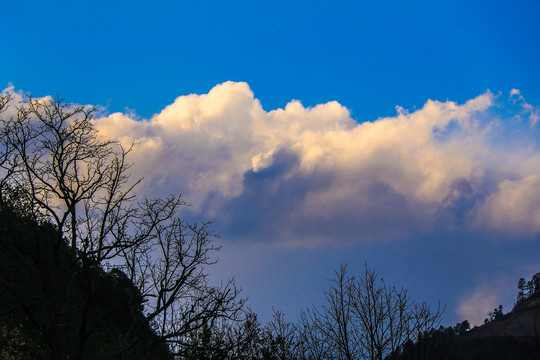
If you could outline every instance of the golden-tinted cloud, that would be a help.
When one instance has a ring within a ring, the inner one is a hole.
[[[350,115],[349,110],[335,101],[307,108],[298,101],[292,101],[283,109],[265,111],[246,83],[227,82],[216,86],[207,94],[182,96],[150,119],[140,121],[129,114],[115,113],[95,120],[101,134],[128,144],[135,140],[138,144],[131,155],[134,176],[146,179],[140,191],[154,196],[181,192],[194,206],[194,210],[221,223],[224,233],[239,236],[273,238],[290,243],[338,243],[368,239],[386,239],[433,231],[448,226],[477,231],[504,231],[509,237],[537,235],[540,231],[540,203],[534,195],[540,190],[540,169],[536,164],[540,154],[534,141],[528,141],[520,146],[506,147],[494,140],[509,127],[493,108],[501,107],[500,97],[487,92],[462,104],[428,100],[422,108],[410,113],[399,107],[395,116],[358,124]],[[520,110],[535,113],[536,109],[525,102],[519,91],[512,89],[510,100],[519,96]],[[530,115],[527,126],[534,127],[535,117]]]

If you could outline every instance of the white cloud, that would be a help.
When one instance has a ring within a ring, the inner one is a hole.
[[[484,203],[480,205],[479,224],[499,231],[508,234],[527,236],[531,236],[540,231],[540,196],[540,174],[530,174],[516,180],[505,180],[498,184],[498,190],[489,196]]]
[[[520,92],[520,90],[514,88],[510,92],[510,98],[516,100],[520,103],[522,110],[522,114],[528,115],[529,123],[531,127],[535,126],[540,120],[540,109],[528,103]]]
[[[348,110],[335,102],[306,109],[297,101],[290,102],[286,108],[266,113],[253,95],[247,84],[228,82],[213,88],[208,94],[182,96],[150,120],[137,122],[122,114],[113,114],[96,122],[102,134],[128,142],[135,138],[140,144],[135,155],[138,173],[154,180],[159,179],[177,183],[197,203],[202,202],[209,192],[217,191],[227,198],[237,195],[242,191],[243,174],[249,170],[259,170],[270,164],[273,154],[284,146],[305,150],[305,164],[318,158],[316,146],[305,146],[313,138],[319,139],[333,132],[354,126],[354,121],[350,119]],[[155,161],[157,155],[161,158],[160,162]]]
[[[298,101],[292,101],[283,109],[266,112],[246,83],[227,82],[216,86],[207,94],[181,96],[149,120],[135,120],[132,114],[115,113],[95,120],[101,134],[128,144],[135,140],[138,144],[132,154],[134,176],[146,178],[140,191],[154,196],[181,192],[196,210],[223,222],[226,232],[307,242],[332,240],[338,242],[378,238],[390,238],[433,230],[443,222],[493,231],[505,230],[510,235],[533,235],[540,232],[540,203],[534,195],[540,190],[540,155],[534,142],[511,148],[492,142],[494,132],[505,133],[509,125],[491,112],[498,99],[489,92],[461,104],[428,100],[422,108],[411,113],[398,107],[396,116],[359,124],[351,118],[349,110],[335,101],[307,108]],[[511,95],[524,101],[518,90],[512,88]]]
[[[333,222],[344,222],[343,227],[352,231],[355,226],[359,237],[389,237],[434,226],[438,209],[457,199],[455,184],[466,181],[476,194],[486,194],[487,173],[515,173],[512,154],[504,154],[502,161],[488,162],[503,152],[486,140],[493,126],[501,122],[495,116],[491,122],[485,119],[496,98],[489,92],[463,103],[428,101],[422,109],[409,113],[399,107],[396,116],[358,124],[350,116],[349,110],[334,101],[307,109],[298,101],[291,101],[285,108],[265,112],[246,83],[227,82],[216,86],[208,94],[181,96],[150,120],[136,121],[123,114],[113,114],[97,121],[98,127],[103,134],[128,142],[134,139],[140,143],[134,154],[136,174],[147,179],[147,191],[158,189],[162,192],[183,192],[188,200],[212,216],[218,216],[227,208],[242,212],[241,208],[263,206],[255,197],[264,198],[260,192],[283,196],[283,192],[296,190],[297,197],[289,203],[285,200],[273,206],[285,206],[279,226],[305,232],[307,227],[319,230],[323,223],[330,227]],[[521,235],[524,228],[530,234],[540,231],[540,202],[534,201],[532,195],[538,185],[536,168],[523,173],[516,180],[501,176],[495,190],[488,194],[484,203],[480,197],[466,210],[469,217],[479,216],[475,223],[490,229],[504,228]],[[284,173],[272,179],[276,158],[280,152],[292,154],[296,161],[279,170]],[[257,195],[247,190],[246,186],[257,187]],[[518,90],[513,89],[510,94],[522,97]]]

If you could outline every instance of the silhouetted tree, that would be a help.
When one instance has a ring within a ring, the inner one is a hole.
[[[488,316],[484,321],[485,325],[486,324],[493,321],[502,319],[504,315],[503,308],[502,304],[501,306],[500,304],[497,309],[496,307],[493,311],[488,312]]]
[[[256,314],[250,310],[246,314],[244,321],[237,327],[233,327],[233,335],[232,339],[236,346],[233,346],[231,354],[231,359],[262,359],[262,328],[260,323]]]
[[[341,266],[334,279],[332,279],[330,289],[325,291],[325,295],[327,303],[320,308],[312,307],[302,315],[301,327],[304,350],[308,356],[315,358],[357,359],[364,358],[381,360],[389,356],[394,356],[399,348],[409,341],[415,341],[439,325],[442,313],[440,306],[434,313],[426,303],[417,303],[411,299],[406,290],[388,286],[375,272],[366,268],[359,278],[347,276],[347,266]]]
[[[267,323],[263,330],[263,349],[262,354],[264,360],[293,360],[299,358],[300,342],[296,325],[285,320],[285,315],[281,312],[273,309],[273,319]]]
[[[73,264],[81,271],[67,271],[62,278],[65,286],[56,289],[50,321],[53,339],[61,339],[65,332],[63,326],[72,309],[71,299],[74,293],[82,293],[81,302],[77,306],[79,324],[72,340],[77,349],[71,358],[83,358],[88,344],[97,329],[91,321],[104,322],[115,312],[101,314],[102,320],[93,320],[98,293],[96,291],[100,276],[99,269],[108,262],[125,270],[126,280],[134,284],[134,292],[125,287],[126,295],[140,300],[144,315],[141,321],[132,323],[133,327],[123,332],[121,345],[116,352],[119,356],[136,347],[140,330],[151,325],[157,336],[156,340],[170,345],[174,350],[186,342],[190,334],[221,318],[236,318],[244,301],[238,298],[239,290],[232,281],[218,287],[211,286],[208,282],[205,268],[216,261],[214,255],[219,248],[213,244],[214,236],[207,222],[189,223],[177,217],[179,209],[187,204],[178,196],[161,199],[137,199],[133,191],[139,180],[130,180],[127,157],[132,148],[101,137],[94,127],[93,118],[96,108],[70,104],[60,99],[21,97],[5,92],[0,98],[0,180],[0,202],[5,202],[7,190],[16,195],[18,204],[22,204],[34,220],[50,222],[54,225],[56,238],[51,249],[51,258],[58,262],[63,243],[67,241],[74,257]],[[53,358],[67,358],[60,345],[51,345]]]
[[[535,293],[540,290],[540,273],[537,273],[533,275],[531,279],[531,292],[534,293]]]
[[[60,358],[75,358],[80,351],[81,325],[84,315],[87,332],[84,336],[85,344],[81,358],[101,359],[124,347],[124,334],[134,327],[140,328],[133,336],[138,342],[122,353],[122,358],[141,359],[150,353],[157,359],[169,359],[168,350],[145,320],[143,312],[143,297],[122,272],[116,269],[106,272],[100,267],[95,265],[83,267],[79,256],[64,242],[57,244],[57,230],[48,222],[36,222],[31,214],[26,214],[23,207],[13,205],[8,191],[0,208],[0,220],[2,225],[0,233],[0,323],[4,328],[4,337],[5,349],[11,349],[9,353],[18,353],[23,358],[43,359]],[[93,278],[93,296],[88,301],[86,279]],[[14,348],[14,344],[26,344],[26,346]],[[90,311],[83,311],[86,305]]]
[[[454,334],[457,335],[462,335],[466,334],[466,332],[470,330],[470,324],[468,320],[464,320],[463,322],[456,324],[456,326],[454,328]]]
[[[333,359],[333,346],[330,335],[327,331],[324,331],[322,320],[322,314],[320,315],[315,312],[316,308],[308,309],[300,314],[301,315],[298,328],[299,328],[299,334],[301,351],[305,358],[313,360]]]
[[[525,298],[525,296],[526,282],[524,278],[520,278],[518,281],[518,286],[517,284],[518,289],[517,302],[520,302],[524,300]]]

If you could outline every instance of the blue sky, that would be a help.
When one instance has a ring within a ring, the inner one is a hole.
[[[283,107],[290,99],[298,99],[309,106],[335,99],[351,109],[355,118],[362,121],[393,114],[395,104],[407,108],[420,107],[428,99],[464,101],[486,90],[501,91],[518,88],[535,104],[539,97],[536,78],[539,43],[537,18],[540,5],[534,1],[493,1],[488,4],[478,1],[437,2],[433,1],[389,1],[371,2],[349,1],[237,1],[219,2],[183,1],[129,2],[75,1],[24,1],[4,3],[2,14],[3,39],[2,76],[4,83],[12,82],[18,87],[39,94],[57,92],[75,101],[108,105],[115,111],[132,108],[145,118],[157,112],[179,95],[206,92],[216,84],[230,80],[248,82],[267,110]]]
[[[448,303],[445,322],[451,324],[500,304],[511,307],[518,278],[540,271],[540,224],[535,216],[540,207],[535,191],[540,189],[538,127],[539,103],[540,2],[534,1],[460,1],[446,2],[424,1],[218,1],[210,2],[194,1],[22,1],[3,4],[1,15],[0,85],[41,96],[58,94],[72,102],[106,107],[100,122],[102,131],[120,140],[138,139],[142,144],[134,159],[136,174],[145,174],[147,183],[140,191],[159,195],[182,191],[194,205],[190,215],[213,219],[224,246],[215,278],[235,275],[256,311],[267,317],[273,304],[293,319],[304,306],[321,301],[322,288],[341,262],[350,264],[352,272],[362,271],[365,261],[392,283],[408,287],[415,298]]]

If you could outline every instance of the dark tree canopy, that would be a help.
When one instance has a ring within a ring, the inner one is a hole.
[[[3,331],[0,335],[0,342],[4,358],[30,358],[41,359],[74,357],[81,351],[80,358],[91,359],[107,358],[121,349],[123,358],[145,359],[147,354],[153,354],[154,358],[169,359],[169,350],[146,320],[143,312],[144,298],[123,272],[116,269],[105,272],[95,261],[84,267],[78,254],[65,242],[57,243],[58,231],[50,222],[36,222],[34,218],[5,196],[0,211],[2,230],[0,234],[0,295],[0,322]],[[85,347],[80,349],[81,331],[85,332]],[[90,297],[87,291],[88,281],[92,282],[93,291]],[[132,346],[126,346],[131,339],[137,339]],[[85,316],[85,328],[80,327]],[[88,307],[90,311],[84,311],[84,307]]]

